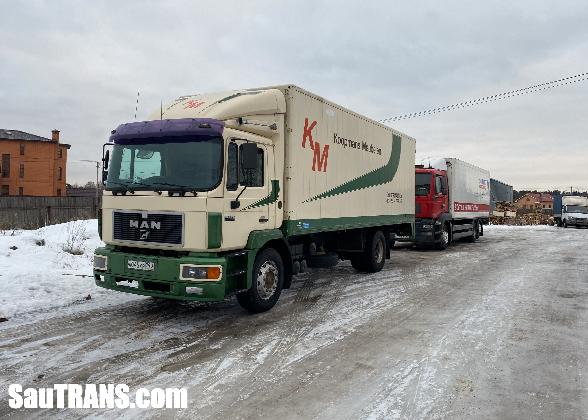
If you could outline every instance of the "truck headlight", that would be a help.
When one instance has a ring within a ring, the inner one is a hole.
[[[94,254],[93,265],[94,270],[106,271],[108,266],[108,257],[106,256]]]
[[[222,273],[222,266],[205,266],[185,264],[180,264],[180,280],[203,281],[217,281],[221,279]]]

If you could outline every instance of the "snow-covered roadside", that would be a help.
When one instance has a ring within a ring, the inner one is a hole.
[[[508,230],[534,230],[551,231],[555,231],[561,228],[555,226],[543,225],[523,225],[519,226],[511,225],[485,225],[483,230],[495,230],[499,231]]]
[[[103,245],[97,233],[97,221],[93,219],[48,226],[37,230],[0,231],[0,316],[9,319],[32,313],[43,312],[49,308],[88,306],[94,308],[103,304],[109,304],[138,298],[131,295],[116,293],[99,288],[94,283],[92,275],[92,262],[94,249]]]

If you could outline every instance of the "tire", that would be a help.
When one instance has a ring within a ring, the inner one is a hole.
[[[475,242],[479,239],[480,235],[480,226],[478,221],[476,219],[473,224],[473,229],[472,236],[468,238],[468,242],[474,243]]]
[[[284,282],[284,268],[282,259],[279,253],[271,247],[260,252],[256,257],[253,267],[251,288],[246,291],[241,292],[237,294],[237,299],[239,303],[243,308],[252,313],[259,313],[264,312],[272,308],[277,302],[280,296]]]
[[[448,247],[450,243],[450,239],[449,226],[447,223],[444,223],[442,228],[441,237],[439,242],[437,245],[437,249],[440,250],[444,250]]]
[[[318,255],[308,256],[307,261],[308,267],[315,268],[330,268],[337,265],[339,261],[339,258],[337,254],[332,252],[324,255]]]
[[[366,271],[371,273],[378,272],[384,267],[386,256],[386,240],[384,234],[380,231],[375,231],[368,239],[363,257],[363,265]]]

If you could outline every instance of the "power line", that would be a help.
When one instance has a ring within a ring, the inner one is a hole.
[[[588,79],[588,72],[570,76],[520,89],[513,90],[470,100],[417,112],[400,115],[379,120],[379,122],[384,123],[415,118],[472,106],[504,99],[550,89],[566,85],[583,81]]]

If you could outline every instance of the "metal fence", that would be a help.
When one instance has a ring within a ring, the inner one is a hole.
[[[0,229],[36,229],[47,225],[61,223],[76,220],[96,218],[97,210],[100,206],[100,198],[92,197],[0,197]]]

